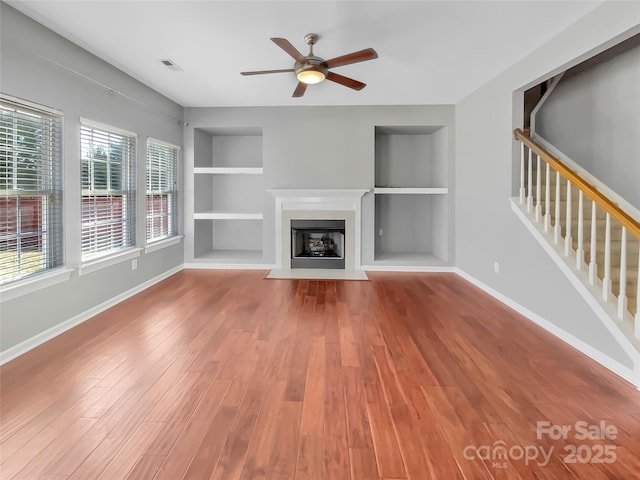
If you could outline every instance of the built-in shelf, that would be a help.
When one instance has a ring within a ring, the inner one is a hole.
[[[441,125],[375,126],[375,216],[374,267],[446,267],[448,259],[448,181],[450,168],[448,150],[448,128]]]
[[[448,184],[447,139],[447,128],[443,126],[375,126],[375,186],[397,188],[437,188],[444,187]]]
[[[448,194],[448,188],[444,187],[428,187],[424,188],[396,187],[375,187],[374,192],[376,194],[412,194],[429,195]]]
[[[263,220],[263,214],[258,212],[198,212],[194,213],[194,220]]]
[[[262,214],[248,213],[230,213],[208,212],[195,214],[194,225],[195,234],[194,241],[194,260],[205,262],[232,264],[239,263],[262,264]]]
[[[194,170],[194,174],[226,175],[263,175],[263,168],[259,167],[195,167]]]
[[[264,196],[262,156],[262,128],[250,126],[232,127],[194,127],[193,145],[194,157],[193,171],[194,199],[194,213],[192,219],[194,226],[193,261],[203,265],[262,265],[263,230],[262,232]]]
[[[194,168],[261,168],[263,151],[262,146],[262,129],[258,127],[226,127],[222,128],[194,128]]]

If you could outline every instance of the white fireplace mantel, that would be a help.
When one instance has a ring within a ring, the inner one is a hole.
[[[355,250],[353,267],[357,270],[361,269],[361,199],[364,194],[370,191],[370,189],[269,189],[268,191],[275,196],[275,234],[276,262],[277,268],[284,269],[290,268],[289,262],[285,262],[283,252],[283,241],[289,238],[289,226],[283,222],[283,214],[293,211],[305,211],[318,213],[323,212],[352,212],[355,217],[352,233],[346,232],[347,241],[352,234],[352,239]]]

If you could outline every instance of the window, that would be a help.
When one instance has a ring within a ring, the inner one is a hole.
[[[177,177],[178,147],[154,140],[149,139],[147,143],[147,206],[146,210],[147,238],[148,243],[177,235]]]
[[[81,214],[82,218],[82,260],[86,261],[101,257],[135,245],[135,135],[108,127],[98,126],[83,121],[81,128],[82,194]]]
[[[63,262],[62,211],[62,173],[61,132],[62,118],[60,114],[46,109],[28,105],[2,97],[0,101],[0,284],[6,283],[61,266]]]

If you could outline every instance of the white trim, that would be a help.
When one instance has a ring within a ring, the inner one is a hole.
[[[149,142],[152,142],[164,146],[178,150],[179,153],[181,149],[181,147],[180,146],[152,137],[147,137],[147,146]]]
[[[36,275],[4,285],[0,287],[0,303],[43,289],[68,280],[71,276],[73,269],[69,269],[61,267]]]
[[[199,212],[194,214],[193,218],[197,220],[199,219],[204,220],[263,220],[263,214],[258,212],[252,213],[226,212]]]
[[[276,268],[276,265],[272,264],[230,263],[210,263],[216,260],[212,260],[205,263],[196,263],[192,262],[184,264],[184,269],[196,269],[227,270],[270,270]]]
[[[183,240],[184,236],[178,235],[174,235],[174,236],[151,242],[147,244],[144,250],[145,254],[151,253],[161,249],[167,248],[168,247],[179,243]]]
[[[598,350],[535,313],[460,269],[455,268],[455,273],[484,291],[502,303],[506,305],[571,346],[640,389],[640,378],[633,368],[630,368],[609,357]]]
[[[267,191],[271,193],[277,198],[287,198],[294,202],[305,203],[314,203],[325,200],[326,197],[337,197],[339,201],[341,197],[347,197],[351,199],[360,198],[372,189],[330,189],[310,188],[308,189],[267,189]]]
[[[455,267],[447,266],[411,266],[407,265],[403,266],[401,265],[397,266],[389,265],[363,265],[361,268],[366,271],[396,272],[426,272],[446,273],[455,272]]]
[[[36,103],[27,100],[2,93],[0,93],[0,99],[10,103],[16,104],[39,111],[39,112],[55,116],[61,117],[65,116],[64,115],[63,111],[52,107],[46,106]]]
[[[377,187],[373,189],[375,194],[420,194],[424,195],[443,194],[448,194],[448,187],[428,187],[424,188],[402,187]]]
[[[263,167],[196,167],[192,170],[194,174],[209,174],[211,175],[218,174],[222,175],[239,174],[260,175],[263,174]]]
[[[108,267],[140,256],[142,249],[140,248],[132,248],[110,255],[82,263],[79,269],[79,275],[82,276]]]
[[[563,72],[558,75],[554,77],[551,83],[548,87],[544,95],[540,99],[533,109],[530,115],[530,127],[531,135],[535,134],[536,128],[535,130],[536,120],[536,116],[538,112],[542,106],[547,100],[553,91],[555,89],[566,72]]]
[[[30,338],[6,350],[0,352],[0,365],[10,361],[80,324],[111,307],[142,291],[182,270],[184,265],[179,265],[139,285],[81,313]]]
[[[80,128],[85,127],[103,130],[107,131],[109,133],[113,133],[127,136],[132,137],[137,140],[138,136],[137,133],[126,130],[121,128],[91,120],[84,117],[80,117]]]

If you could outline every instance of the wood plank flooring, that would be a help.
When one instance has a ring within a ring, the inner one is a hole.
[[[640,393],[633,387],[454,274],[370,273],[371,281],[265,280],[265,271],[204,271],[184,270],[2,367],[1,388],[0,478],[37,480],[142,479],[146,480],[215,479],[219,480],[520,479],[634,479],[640,471]],[[565,439],[537,433],[537,422],[547,422],[550,427],[570,426]],[[582,439],[580,426],[590,426],[595,438]],[[601,429],[603,423],[617,428],[617,434]]]

